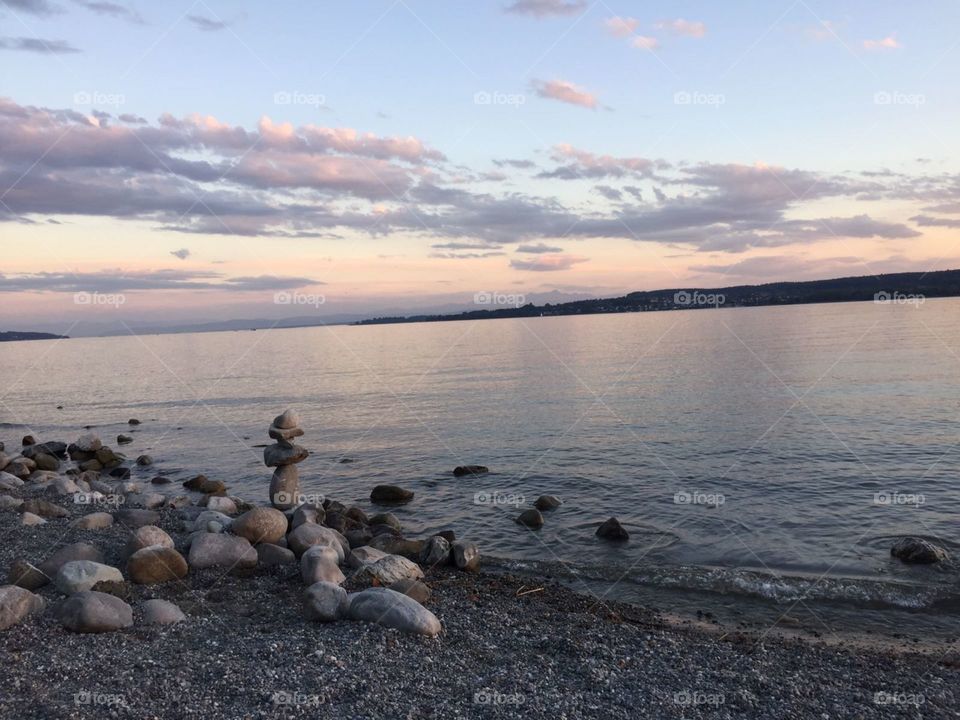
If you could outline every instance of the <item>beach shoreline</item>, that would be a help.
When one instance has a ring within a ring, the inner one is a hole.
[[[444,628],[437,638],[408,635],[375,624],[343,620],[323,625],[303,618],[303,583],[295,565],[269,568],[192,570],[183,580],[148,586],[126,583],[116,590],[135,609],[134,627],[104,634],[76,634],[61,628],[53,610],[63,598],[51,584],[36,591],[48,602],[46,611],[0,633],[0,652],[7,674],[0,700],[0,717],[46,717],[468,717],[661,718],[726,717],[903,717],[905,712],[928,718],[957,716],[959,656],[918,652],[915,647],[866,647],[748,632],[617,601],[602,601],[546,578],[534,578],[494,568],[470,574],[449,566],[428,568],[424,580],[433,593],[424,605],[438,616]],[[0,548],[0,564],[6,569],[16,557],[39,563],[57,547],[86,541],[102,549],[107,564],[123,567],[122,553],[129,531],[118,523],[98,531],[71,527],[71,522],[92,508],[63,502],[70,516],[32,527],[18,526],[16,512],[0,512],[4,542]],[[155,598],[175,602],[187,619],[171,627],[140,624],[142,602]],[[187,538],[180,509],[163,508],[158,523],[181,547]],[[364,580],[348,574],[347,589],[362,589]]]

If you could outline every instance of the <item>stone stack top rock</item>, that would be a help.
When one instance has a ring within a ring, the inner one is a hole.
[[[306,459],[310,455],[306,449],[292,442],[293,438],[301,437],[304,433],[300,426],[300,416],[294,409],[288,409],[275,418],[268,429],[268,435],[277,442],[264,448],[264,462],[267,467],[276,468],[270,486],[270,502],[276,509],[286,510],[295,507],[299,502],[299,476],[295,465]]]

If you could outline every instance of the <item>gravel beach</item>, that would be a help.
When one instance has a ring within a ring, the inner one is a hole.
[[[434,593],[426,604],[443,622],[443,633],[435,638],[407,635],[373,624],[344,620],[325,625],[304,619],[301,603],[304,587],[295,565],[238,571],[192,570],[186,579],[148,587],[127,582],[115,590],[134,607],[134,627],[104,634],[74,634],[61,627],[53,610],[63,598],[51,584],[37,591],[48,603],[46,610],[0,633],[0,655],[4,669],[0,716],[22,718],[276,718],[299,717],[382,718],[518,717],[571,718],[946,718],[960,715],[960,677],[954,659],[912,653],[843,649],[810,643],[678,627],[648,609],[597,600],[553,584],[501,573],[465,573],[446,566],[428,571],[426,581]],[[91,511],[89,507],[63,503],[72,516],[25,528],[14,511],[0,512],[0,562],[6,568],[18,556],[39,563],[56,547],[84,540],[103,550],[106,563],[119,566],[128,531],[119,525],[96,531],[70,528],[70,519]],[[188,615],[185,621],[169,627],[140,624],[142,602],[152,597],[173,601]],[[163,509],[160,524],[180,543],[186,538],[177,510]],[[349,577],[347,588],[359,589],[359,578]]]

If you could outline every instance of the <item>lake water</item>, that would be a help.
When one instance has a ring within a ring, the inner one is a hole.
[[[126,454],[150,453],[158,465],[134,474],[145,480],[160,472],[181,480],[198,473],[224,480],[235,494],[265,502],[271,472],[261,464],[269,420],[290,405],[301,412],[310,458],[301,465],[302,489],[370,509],[368,494],[376,483],[394,483],[416,491],[415,502],[395,511],[411,536],[450,527],[515,568],[544,568],[613,597],[641,598],[653,588],[789,603],[821,602],[940,616],[957,612],[957,566],[906,567],[888,555],[895,536],[928,536],[960,556],[960,300],[943,298],[919,306],[860,303],[463,322],[87,339],[0,344],[0,439],[15,448],[24,433],[71,442],[90,424],[110,443],[131,416],[142,419]],[[514,524],[514,517],[541,493],[558,494],[565,502],[537,533]],[[613,547],[593,537],[597,523],[615,514],[632,533],[629,543]],[[481,478],[454,479],[451,470],[461,464],[486,464],[494,472]]]

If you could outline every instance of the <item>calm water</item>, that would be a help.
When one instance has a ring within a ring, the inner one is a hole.
[[[289,405],[300,409],[311,457],[301,466],[304,490],[366,507],[371,486],[388,481],[416,490],[415,502],[397,511],[411,535],[449,527],[476,540],[487,553],[523,563],[552,563],[572,577],[609,588],[619,597],[646,586],[690,588],[786,600],[805,598],[908,608],[951,607],[958,592],[955,568],[906,568],[888,556],[892,538],[906,533],[936,538],[957,556],[960,536],[960,301],[932,300],[919,307],[866,303],[405,325],[89,339],[0,345],[0,437],[13,447],[27,428],[41,438],[72,441],[88,423],[112,440],[132,415],[144,420],[126,454],[151,453],[159,463],[144,478],[160,472],[183,479],[200,472],[222,479],[239,495],[266,500],[270,471],[263,467],[260,448],[271,418]],[[537,534],[516,526],[514,505],[476,503],[476,493],[506,501],[551,492],[566,502]],[[597,522],[616,514],[633,535],[629,544],[613,548],[593,538]],[[454,479],[454,465],[487,464],[494,472],[480,479]],[[917,505],[877,505],[876,492],[922,495]],[[677,502],[691,495],[718,505]]]

